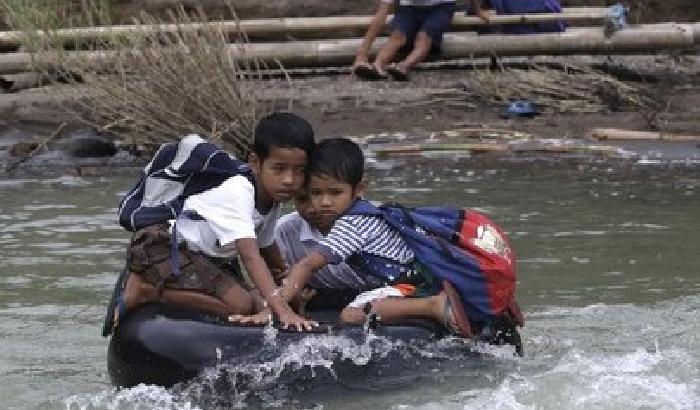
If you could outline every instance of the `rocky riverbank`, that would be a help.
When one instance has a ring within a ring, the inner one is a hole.
[[[427,141],[439,131],[456,130],[450,142],[507,143],[524,139],[530,141],[531,149],[515,148],[499,155],[527,155],[540,152],[567,153],[566,144],[590,144],[589,135],[594,128],[616,128],[700,136],[700,59],[695,49],[681,53],[667,53],[651,56],[583,56],[500,59],[498,67],[490,67],[490,61],[467,61],[429,64],[414,72],[410,83],[358,81],[348,74],[346,67],[291,71],[292,80],[274,79],[261,83],[261,97],[279,109],[296,111],[308,117],[320,138],[331,136],[354,136],[366,141],[366,136],[388,133],[386,137],[371,140],[385,143]],[[80,175],[129,172],[143,164],[147,157],[132,146],[122,146],[108,135],[100,135],[90,128],[77,124],[65,107],[72,94],[61,85],[20,90],[9,85],[7,93],[0,94],[0,168],[15,173],[64,173]],[[300,8],[298,2],[286,1],[266,4],[244,0],[236,3],[242,18],[280,16],[351,14],[367,14],[375,1],[326,2],[305,0]],[[611,149],[594,151],[568,150],[617,157],[649,157],[697,159],[700,151],[694,142],[672,143],[666,142],[638,143],[605,141]],[[661,3],[642,0],[632,7],[640,21],[699,20],[693,13],[696,8],[681,0]],[[537,104],[542,114],[534,118],[503,118],[501,111],[511,98],[525,98]],[[144,8],[152,12],[163,12],[171,1],[150,1],[142,2],[120,2],[115,11],[117,20]],[[223,1],[204,1],[209,14],[223,9]],[[600,1],[568,1],[567,5],[605,5]],[[630,103],[629,95],[644,99],[644,104]],[[532,79],[535,75],[550,82],[543,84]],[[555,148],[536,149],[547,144]],[[686,5],[688,13],[679,12]],[[655,10],[654,18],[648,13]]]
[[[551,96],[540,94],[526,95],[541,107],[542,114],[534,118],[502,118],[501,111],[505,104],[476,93],[483,71],[454,63],[445,67],[428,67],[415,72],[410,83],[382,82],[362,82],[345,73],[297,76],[289,80],[276,79],[265,82],[261,95],[281,109],[297,111],[310,119],[319,137],[385,135],[371,140],[382,143],[413,142],[434,139],[437,131],[454,130],[451,142],[482,142],[526,140],[557,145],[564,143],[591,144],[589,134],[595,128],[621,128],[641,131],[653,129],[669,133],[700,136],[700,59],[695,56],[663,56],[625,57],[565,57],[530,60],[531,67],[543,67],[546,60],[549,65],[547,76],[560,72],[555,68],[564,64],[594,67],[628,80],[625,84],[638,89],[641,94],[654,99],[658,111],[620,106],[604,89],[576,103],[576,98],[561,93]],[[65,101],[59,88],[50,87],[0,96],[0,163],[15,169],[15,173],[58,172],[85,175],[132,171],[146,160],[114,143],[108,135],[98,135],[89,128],[72,123],[69,113],[63,109]],[[605,145],[625,150],[604,149],[606,157],[680,159],[699,159],[700,151],[694,142],[621,142],[605,141]],[[516,149],[499,155],[525,155],[544,152],[557,156],[573,150],[559,149]],[[501,76],[512,76],[523,66],[523,61],[506,62]],[[599,150],[587,152],[589,156],[601,155]],[[23,162],[25,156],[35,150],[31,158]]]

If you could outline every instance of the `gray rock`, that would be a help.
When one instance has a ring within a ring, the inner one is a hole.
[[[98,135],[80,135],[64,140],[61,145],[61,148],[71,156],[77,158],[104,157],[113,156],[117,153],[118,149],[112,140]]]

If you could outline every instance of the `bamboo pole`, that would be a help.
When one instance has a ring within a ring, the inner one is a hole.
[[[331,32],[343,33],[365,30],[369,24],[372,16],[332,16],[326,17],[271,18],[203,23],[194,23],[183,25],[170,24],[150,25],[122,25],[65,29],[54,30],[48,34],[44,31],[38,31],[34,34],[39,37],[49,36],[53,39],[68,41],[76,40],[81,41],[140,33],[171,32],[183,29],[198,30],[207,25],[220,26],[225,33],[245,32],[249,36],[278,34],[310,34],[327,35]],[[577,23],[603,20],[607,9],[603,7],[587,7],[585,8],[567,8],[561,13],[498,15],[493,13],[488,24],[497,25],[543,23],[563,20],[572,23]],[[459,30],[488,25],[478,17],[455,14],[452,29]],[[19,31],[2,31],[0,35],[0,47],[14,47],[19,45],[26,33]],[[392,16],[388,16],[387,23],[391,20]]]
[[[660,132],[634,131],[632,130],[617,129],[596,128],[591,133],[592,137],[599,140],[641,140],[662,141],[695,142],[700,141],[700,136],[687,135],[671,134]]]
[[[441,58],[448,59],[478,57],[495,55],[506,56],[529,55],[574,54],[619,54],[691,47],[695,44],[695,33],[700,31],[700,22],[695,24],[649,25],[642,28],[630,28],[616,32],[611,38],[605,38],[602,28],[574,28],[562,33],[547,33],[528,35],[475,35],[451,33],[445,36]],[[338,40],[293,42],[281,44],[271,43],[252,44],[247,47],[247,54],[263,60],[276,59],[285,66],[321,66],[351,64],[362,39],[342,39]],[[383,38],[374,43],[374,53],[386,42]]]
[[[540,153],[561,154],[574,153],[591,154],[614,155],[620,151],[618,147],[602,145],[553,145],[537,142],[525,144],[510,144],[493,141],[490,143],[486,142],[480,143],[443,143],[421,144],[402,144],[373,148],[374,154],[380,158],[425,156],[461,153]]]
[[[700,22],[692,24],[670,24],[646,25],[642,28],[630,28],[616,32],[612,37],[606,39],[601,28],[573,28],[563,33],[547,33],[527,35],[475,35],[467,33],[451,33],[445,36],[441,59],[474,58],[494,55],[507,56],[580,54],[621,54],[693,47],[700,38]],[[232,44],[229,49],[234,56],[246,56],[265,61],[271,64],[278,62],[287,67],[300,67],[344,65],[352,63],[356,51],[363,39],[350,39],[320,40],[277,43]],[[0,74],[9,74],[31,70],[31,54],[27,53],[0,54]],[[68,52],[67,55],[90,60],[98,64],[108,64],[115,52],[109,51],[99,52]],[[385,42],[386,38],[379,38],[374,45],[372,51],[376,52]],[[38,55],[34,58],[52,58]]]
[[[0,90],[7,92],[15,92],[26,89],[40,87],[44,81],[43,76],[38,73],[32,72],[22,73],[4,76],[0,76]]]

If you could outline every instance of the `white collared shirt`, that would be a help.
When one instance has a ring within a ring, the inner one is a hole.
[[[256,210],[255,203],[255,187],[245,176],[239,175],[229,178],[217,187],[189,197],[184,202],[183,211],[193,211],[205,220],[194,220],[183,218],[178,219],[176,226],[179,242],[185,242],[190,250],[202,252],[207,255],[220,258],[232,258],[236,256],[235,240],[245,238],[257,239],[259,248],[269,247],[274,241],[274,229],[281,213],[280,204],[275,204],[267,214],[263,215]]]
[[[316,249],[318,245],[324,238],[318,230],[310,226],[296,211],[283,216],[279,220],[274,234],[277,245],[287,263],[291,266],[303,258],[310,252]],[[364,278],[355,273],[347,264],[342,263],[335,265],[329,264],[314,273],[309,282],[310,286],[316,288],[351,289],[369,289],[381,285],[379,281],[374,278]]]

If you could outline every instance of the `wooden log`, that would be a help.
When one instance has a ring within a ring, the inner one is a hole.
[[[548,33],[528,35],[485,35],[479,36],[451,33],[444,37],[441,59],[454,59],[498,55],[502,56],[533,55],[586,54],[619,54],[654,51],[666,49],[691,48],[695,43],[695,31],[700,32],[700,22],[695,24],[651,25],[641,28],[630,28],[617,32],[610,38],[605,37],[601,28],[574,28],[562,33]],[[271,43],[251,44],[247,49],[247,54],[268,61],[275,58],[285,66],[321,66],[351,64],[356,51],[361,43],[361,39],[342,39],[337,40],[295,42],[280,44]],[[383,38],[374,43],[374,53],[386,42]]]
[[[642,28],[633,27],[617,32],[610,38],[605,38],[601,28],[573,28],[563,33],[549,33],[526,35],[486,35],[478,36],[467,33],[450,33],[446,35],[443,44],[442,59],[474,58],[494,55],[507,56],[585,54],[619,54],[656,51],[663,49],[678,49],[693,47],[700,31],[700,22],[691,24],[669,24],[647,25]],[[361,43],[361,38],[349,39],[323,40],[279,43],[254,43],[243,45],[230,45],[232,55],[254,57],[274,65],[277,61],[287,67],[299,67],[345,65],[352,63],[356,51]],[[31,70],[31,55],[27,53],[0,54],[0,74],[9,74]],[[110,51],[99,52],[72,52],[67,54],[99,63],[108,64],[114,53]],[[380,38],[374,44],[373,51],[376,52],[385,42],[386,38]]]
[[[660,132],[637,131],[620,129],[600,128],[596,128],[591,133],[591,137],[600,140],[636,140],[659,141],[697,142],[695,141],[700,141],[700,136],[671,134]]]
[[[378,158],[424,156],[461,153],[529,153],[562,154],[616,155],[619,151],[618,147],[602,145],[581,145],[577,144],[555,145],[544,143],[539,143],[535,140],[531,143],[521,145],[501,143],[496,141],[480,143],[443,143],[421,144],[401,144],[371,149]]]
[[[42,37],[49,35],[54,39],[86,41],[114,36],[124,36],[135,33],[173,32],[183,28],[189,30],[200,30],[206,24],[221,27],[222,31],[232,33],[242,30],[249,36],[278,34],[316,34],[322,36],[334,32],[342,33],[364,31],[370,23],[372,16],[332,16],[328,17],[271,18],[205,23],[194,23],[180,26],[173,24],[149,25],[123,25],[64,29],[56,30],[48,34],[43,31],[36,32],[36,36]],[[522,14],[512,15],[497,15],[493,14],[488,24],[496,25],[524,24],[550,22],[563,20],[572,24],[603,20],[606,12],[604,7],[567,8],[561,13]],[[487,25],[482,19],[461,14],[455,14],[452,30],[460,30]],[[17,47],[25,34],[20,31],[0,31],[0,47]],[[392,16],[388,16],[387,23],[391,20]]]
[[[454,144],[440,143],[434,144],[406,144],[382,147],[378,147],[372,150],[378,157],[416,156],[431,153],[447,153],[470,152],[504,152],[509,151],[509,145],[500,143],[458,143]]]
[[[40,74],[33,72],[1,76],[0,77],[0,90],[7,92],[17,92],[26,89],[38,87],[45,83],[43,78]]]

